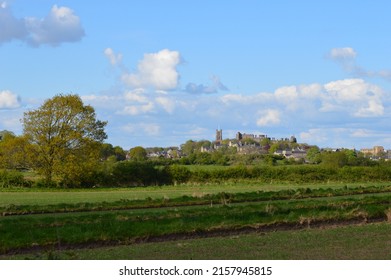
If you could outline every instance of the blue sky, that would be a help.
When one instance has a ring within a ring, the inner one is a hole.
[[[23,131],[20,122],[24,112],[38,107],[47,99],[59,93],[76,93],[95,108],[99,119],[108,121],[108,142],[128,149],[134,146],[176,146],[188,140],[214,139],[216,127],[223,128],[223,138],[233,138],[237,131],[267,135],[278,138],[295,135],[299,141],[324,147],[364,148],[382,144],[387,149],[391,148],[390,116],[391,72],[390,1],[384,1],[160,1],[133,1],[117,0],[109,3],[104,1],[0,0],[0,130],[7,129],[19,134]]]

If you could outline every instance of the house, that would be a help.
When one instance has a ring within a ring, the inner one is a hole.
[[[307,154],[306,150],[305,150],[301,148],[292,148],[294,149],[278,150],[274,152],[275,155],[284,156],[284,157],[289,159],[290,158],[297,160],[305,159],[305,158]]]

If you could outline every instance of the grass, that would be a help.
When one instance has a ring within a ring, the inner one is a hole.
[[[328,228],[270,232],[259,234],[235,235],[233,236],[151,243],[137,244],[122,246],[60,251],[56,250],[50,250],[33,254],[14,255],[6,258],[15,259],[72,259],[97,260],[101,259],[112,260],[132,259],[137,260],[154,259],[158,260],[163,259],[229,259],[233,260],[238,259],[299,259],[326,259],[330,260],[341,259],[372,260],[391,259],[391,234],[391,223],[378,223],[372,224]]]
[[[391,196],[389,184],[345,184],[334,183],[319,185],[310,184],[292,185],[285,184],[273,185],[259,184],[250,181],[233,184],[187,185],[121,189],[53,190],[37,191],[30,189],[14,189],[0,192],[0,254],[37,249],[50,252],[63,247],[91,246],[133,244],[123,248],[127,249],[150,244],[134,244],[141,240],[148,240],[202,236],[207,236],[211,233],[222,235],[257,229],[279,230],[289,228],[306,228],[318,224],[336,223],[354,221],[363,223],[377,219],[390,222]],[[231,238],[222,238],[204,248],[216,252],[227,246],[236,248],[238,256],[248,249],[250,258],[262,258],[255,250],[256,246],[251,250],[251,246],[241,248],[226,244]],[[274,258],[290,258],[283,245],[290,242],[282,231],[276,242],[281,239],[281,248],[275,250]],[[304,234],[299,237],[304,239],[298,243],[303,247],[298,256],[311,256],[316,253],[306,245],[305,238],[317,240],[315,237],[308,237]],[[376,256],[384,255],[389,259],[389,247],[381,246]],[[337,235],[327,229],[332,242]],[[203,259],[214,258],[205,251]],[[54,253],[51,257],[65,257],[61,251],[58,256]],[[385,238],[385,244],[389,244],[389,239]],[[188,241],[177,241],[183,245]],[[372,246],[378,246],[374,239]],[[242,235],[237,239],[246,240]],[[301,230],[290,232],[306,232]],[[198,253],[191,257],[197,258]],[[268,237],[270,232],[263,235]],[[384,228],[389,228],[387,223]]]
[[[176,186],[147,187],[127,188],[114,188],[110,189],[106,188],[98,189],[27,189],[23,188],[5,189],[0,189],[0,207],[4,207],[8,205],[44,205],[64,203],[83,203],[112,202],[122,200],[133,200],[151,198],[177,198],[185,195],[188,196],[201,197],[210,194],[216,194],[221,192],[232,193],[238,193],[260,191],[276,191],[292,189],[307,188],[311,189],[324,188],[338,189],[346,186],[350,187],[367,186],[387,186],[390,184],[382,183],[353,183],[349,184],[343,183],[315,184],[299,184],[295,185],[289,184],[271,184],[259,183],[252,181],[242,181],[237,183],[219,184],[188,184]]]
[[[0,215],[5,216],[12,215],[50,213],[76,212],[91,211],[123,210],[130,209],[170,207],[182,207],[198,205],[212,205],[267,201],[329,197],[329,200],[343,196],[347,197],[354,196],[358,197],[366,194],[381,195],[391,192],[391,186],[387,186],[349,187],[345,186],[342,188],[312,189],[308,188],[304,188],[274,191],[260,191],[240,193],[229,193],[223,192],[215,194],[208,194],[204,195],[194,194],[190,196],[186,196],[170,198],[166,196],[159,198],[149,198],[140,200],[122,199],[115,201],[106,201],[67,203],[61,203],[28,205],[11,204],[4,206],[0,206]],[[61,202],[61,193],[57,193],[57,198]],[[29,195],[35,193],[28,193],[25,197]]]
[[[278,225],[286,225],[290,227],[305,226],[320,222],[359,220],[364,222],[370,219],[381,219],[386,220],[387,209],[391,208],[391,194],[386,194],[379,196],[366,196],[358,198],[348,198],[344,197],[332,200],[325,198],[298,200],[246,203],[229,206],[203,206],[178,208],[164,208],[83,213],[69,213],[58,215],[53,214],[0,217],[0,253],[37,246],[51,246],[93,243],[131,243],[139,239],[176,235],[227,231]]]

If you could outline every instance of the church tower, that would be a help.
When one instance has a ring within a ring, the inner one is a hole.
[[[223,139],[222,136],[222,129],[216,129],[216,141],[214,141],[218,144],[221,144]]]

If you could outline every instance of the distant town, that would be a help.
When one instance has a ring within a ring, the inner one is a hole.
[[[216,129],[216,133],[214,141],[205,140],[197,141],[199,147],[197,152],[206,153],[212,153],[224,149],[232,149],[238,154],[249,155],[253,154],[254,155],[271,154],[298,161],[305,161],[309,149],[316,146],[305,143],[298,143],[296,137],[292,136],[285,138],[279,138],[269,137],[268,135],[237,132],[235,139],[223,139],[223,129]],[[185,146],[189,141],[194,143],[197,142],[190,140],[179,147],[157,148],[147,148],[148,157],[151,158],[161,157],[168,158],[179,158],[187,155]],[[391,150],[385,150],[383,146],[375,146],[371,148],[363,148],[359,150],[353,149],[352,151],[372,160],[391,160]],[[341,148],[322,148],[321,151],[335,152],[349,149]]]

